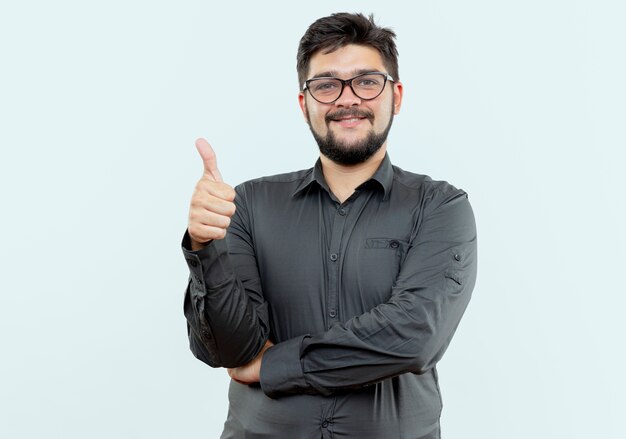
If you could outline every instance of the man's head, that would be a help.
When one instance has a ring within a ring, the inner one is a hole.
[[[310,25],[300,41],[297,56],[297,70],[300,89],[302,89],[305,81],[308,77],[311,57],[319,51],[329,53],[347,45],[352,44],[372,47],[378,51],[389,74],[397,81],[399,80],[398,61],[398,53],[395,43],[396,34],[390,29],[377,26],[374,22],[373,15],[368,18],[361,14],[337,13],[319,19]]]
[[[350,165],[366,161],[384,146],[395,113],[399,112],[402,96],[402,85],[398,80],[397,51],[394,40],[395,34],[389,29],[378,27],[372,19],[359,14],[340,13],[319,19],[311,25],[300,41],[297,66],[301,90],[299,100],[303,113],[320,148],[321,153],[336,163]],[[374,75],[360,76],[373,71]]]

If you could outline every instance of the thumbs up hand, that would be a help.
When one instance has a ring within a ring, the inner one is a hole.
[[[212,240],[217,239],[223,239],[226,235],[226,231],[230,223],[230,219],[235,211],[235,192],[233,188],[224,182],[217,166],[217,161],[215,153],[209,144],[205,139],[201,138],[194,142],[204,164],[204,170],[203,175],[196,185],[190,204],[188,231],[191,238],[192,250],[199,250]]]

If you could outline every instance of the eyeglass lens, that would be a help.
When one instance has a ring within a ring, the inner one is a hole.
[[[374,73],[361,75],[356,77],[351,80],[351,84],[353,91],[359,98],[368,100],[376,98],[382,91],[386,82],[386,77],[382,74]],[[310,92],[314,98],[321,102],[329,103],[335,101],[340,95],[342,91],[342,81],[335,78],[321,78],[310,80],[308,87]]]

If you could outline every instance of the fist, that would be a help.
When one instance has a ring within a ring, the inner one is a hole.
[[[196,185],[190,204],[188,230],[192,243],[192,250],[198,250],[212,240],[224,238],[232,216],[235,211],[235,190],[223,181],[217,166],[217,161],[215,153],[209,144],[205,139],[200,138],[196,142],[196,147],[203,161],[204,167],[203,175]]]

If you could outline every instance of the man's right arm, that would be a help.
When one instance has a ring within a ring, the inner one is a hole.
[[[235,191],[221,180],[213,150],[205,140],[200,139],[195,143],[204,163],[204,173],[197,185],[191,202],[188,229],[184,236],[182,246],[190,271],[190,276],[184,302],[184,312],[186,318],[191,350],[197,358],[213,367],[238,367],[251,361],[262,350],[269,335],[267,306],[261,293],[259,276],[251,238],[248,232],[248,216],[242,194],[235,196]],[[233,268],[233,263],[237,268],[237,274]],[[228,238],[224,239],[228,230]]]

